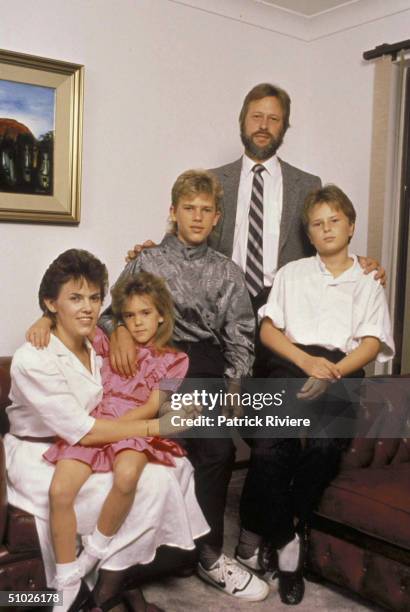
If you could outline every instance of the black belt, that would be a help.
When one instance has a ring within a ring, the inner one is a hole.
[[[16,434],[11,434],[13,435],[20,440],[32,442],[43,443],[52,443],[56,442],[57,438],[56,436],[37,437],[27,436],[20,436]]]

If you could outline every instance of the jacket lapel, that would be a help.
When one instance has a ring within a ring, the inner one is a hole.
[[[232,256],[233,244],[233,239],[235,228],[238,194],[241,170],[242,168],[242,157],[240,159],[226,167],[223,173],[222,182],[224,192],[223,205],[224,203],[223,217],[223,221],[219,226],[220,235],[219,240],[220,250],[225,254],[230,257]]]
[[[281,166],[283,185],[283,199],[281,220],[280,227],[279,250],[279,255],[287,240],[290,230],[294,223],[295,216],[299,213],[298,209],[299,177],[300,179],[298,172],[294,173],[292,167],[278,158]]]

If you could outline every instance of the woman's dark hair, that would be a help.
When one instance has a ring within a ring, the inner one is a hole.
[[[121,321],[126,301],[133,296],[148,296],[163,319],[163,321],[159,326],[154,339],[154,344],[157,349],[169,349],[168,343],[170,342],[173,333],[174,321],[174,305],[172,297],[163,280],[163,279],[147,272],[140,272],[134,276],[126,278],[122,281],[118,282],[111,290],[113,314],[117,321]]]
[[[92,254],[87,251],[78,249],[70,249],[59,255],[51,264],[46,271],[41,281],[38,295],[40,307],[44,314],[51,318],[55,323],[55,316],[48,309],[45,303],[45,299],[53,300],[57,299],[62,286],[69,281],[73,279],[78,280],[82,278],[99,287],[101,294],[101,301],[105,297],[108,285],[108,274],[106,266]]]

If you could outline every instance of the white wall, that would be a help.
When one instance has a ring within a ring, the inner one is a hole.
[[[234,159],[241,154],[237,118],[244,94],[256,83],[267,80],[281,84],[292,95],[292,124],[280,153],[288,161],[322,176],[323,180],[338,182],[352,197],[359,210],[359,227],[355,246],[361,253],[365,250],[369,168],[373,66],[360,60],[362,52],[378,44],[408,38],[409,11],[308,42],[301,39],[301,21],[295,17],[295,38],[290,35],[289,13],[282,25],[276,11],[272,30],[283,28],[286,36],[265,28],[266,6],[260,5],[264,17],[255,26],[242,21],[245,1],[228,0],[230,8],[238,6],[237,18],[232,19],[167,0],[14,0],[0,0],[0,44],[2,48],[85,64],[86,69],[82,212],[81,224],[77,228],[0,223],[0,241],[2,258],[0,304],[2,315],[0,355],[12,353],[22,340],[24,330],[39,313],[36,303],[37,286],[46,267],[57,254],[70,247],[88,248],[107,263],[112,281],[121,270],[125,251],[131,245],[146,238],[160,239],[164,228],[170,188],[177,174],[189,167],[211,167]]]
[[[363,52],[383,43],[393,43],[409,38],[410,12],[410,7],[403,12],[333,34],[309,43],[309,79],[307,105],[309,109],[309,117],[306,123],[306,134],[311,165],[325,182],[334,182],[344,189],[351,198],[358,211],[358,219],[355,236],[352,242],[352,248],[362,254],[366,253],[368,217],[373,92],[374,62],[362,60]]]
[[[178,173],[190,167],[210,167],[239,157],[241,151],[237,123],[237,118],[244,94],[254,84],[264,80],[277,81],[289,90],[296,101],[302,99],[305,83],[304,43],[255,27],[163,0],[21,0],[0,0],[0,39],[2,48],[85,64],[86,71],[85,96],[82,219],[78,228],[0,223],[1,267],[0,309],[1,313],[0,355],[11,354],[22,341],[24,329],[39,315],[36,298],[40,278],[50,261],[67,247],[88,248],[107,263],[111,279],[115,280],[123,265],[124,254],[131,245],[148,237],[159,240],[164,230],[171,186]],[[303,162],[303,131],[294,130],[287,145],[298,164]],[[302,123],[303,109],[295,103],[294,121]]]

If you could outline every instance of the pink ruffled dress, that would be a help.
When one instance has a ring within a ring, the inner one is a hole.
[[[103,357],[101,372],[104,393],[102,401],[91,413],[94,418],[116,419],[135,407],[145,405],[152,391],[156,389],[172,392],[176,390],[187,372],[189,361],[186,353],[167,351],[159,353],[152,347],[141,347],[138,352],[138,371],[134,377],[127,379],[122,378],[111,369],[109,358],[109,340],[98,327],[93,344],[97,354]],[[105,472],[112,471],[116,454],[122,450],[129,449],[145,453],[150,462],[175,467],[174,457],[181,457],[187,454],[180,445],[173,441],[158,437],[135,437],[98,447],[87,447],[79,445],[70,445],[63,440],[59,440],[44,453],[43,457],[51,463],[55,463],[62,459],[76,459],[89,464],[94,472]]]

